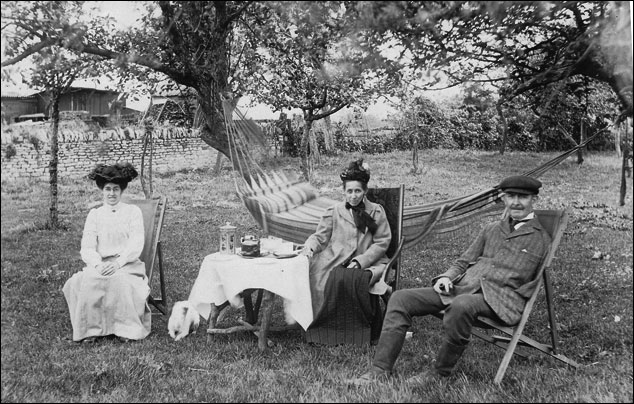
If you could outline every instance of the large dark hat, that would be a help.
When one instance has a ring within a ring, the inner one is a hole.
[[[130,182],[138,176],[136,169],[130,163],[126,162],[124,163],[117,163],[113,165],[98,164],[87,177],[92,180],[117,183]]]
[[[368,165],[363,163],[363,159],[358,159],[358,160],[351,162],[347,168],[340,174],[341,181],[359,181],[368,184],[370,177],[370,171]]]
[[[539,189],[542,185],[542,183],[536,179],[528,176],[518,175],[520,176],[513,176],[503,179],[499,186],[503,192],[511,192],[521,194],[529,194],[536,195],[539,193]]]

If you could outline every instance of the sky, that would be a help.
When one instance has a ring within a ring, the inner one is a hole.
[[[141,14],[140,7],[141,2],[135,1],[88,1],[88,6],[94,7],[96,12],[100,12],[105,15],[111,15],[122,28],[127,28],[133,26],[136,22],[137,18],[139,18]]]

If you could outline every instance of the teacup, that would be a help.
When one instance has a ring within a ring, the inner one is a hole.
[[[292,242],[288,242],[284,241],[285,242],[280,243],[279,247],[275,250],[276,253],[281,254],[292,254],[294,249],[293,244]]]
[[[281,244],[283,240],[282,239],[269,236],[269,237],[260,239],[260,245],[261,251],[262,253],[273,252],[277,251],[281,245]]]

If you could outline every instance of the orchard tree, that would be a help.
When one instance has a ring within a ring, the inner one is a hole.
[[[356,3],[357,27],[367,38],[357,44],[370,52],[384,46],[394,49],[394,54],[382,57],[396,59],[412,78],[422,82],[421,88],[449,87],[469,82],[486,82],[499,85],[501,89],[498,108],[504,124],[503,104],[526,92],[543,88],[576,76],[584,77],[606,83],[613,91],[620,103],[620,119],[632,115],[632,55],[630,1],[592,2],[529,1],[525,2],[416,1],[406,2],[377,1]]]
[[[201,138],[212,147],[229,157],[229,146],[225,130],[222,102],[223,98],[232,99],[231,95],[235,89],[231,81],[231,73],[239,71],[246,76],[250,64],[240,65],[243,60],[233,53],[236,47],[232,47],[234,28],[239,25],[252,28],[262,23],[261,17],[267,4],[247,1],[158,1],[148,7],[138,26],[124,31],[117,31],[111,21],[108,29],[98,29],[106,23],[91,23],[80,18],[61,20],[50,13],[51,6],[60,2],[33,1],[29,2],[2,2],[3,32],[11,30],[6,53],[7,59],[2,61],[2,67],[16,63],[31,55],[55,45],[115,62],[120,68],[124,78],[132,75],[145,81],[154,73],[159,73],[168,77],[177,84],[192,88],[195,92],[205,123],[201,128]]]
[[[32,88],[43,89],[47,102],[51,124],[49,140],[50,150],[49,173],[49,212],[47,224],[47,228],[56,229],[60,227],[58,212],[58,143],[59,121],[59,100],[61,95],[67,91],[77,77],[88,75],[92,62],[90,58],[81,58],[72,52],[56,44],[51,44],[41,48],[38,52],[27,55],[32,67],[30,72],[22,76],[23,81]],[[51,2],[42,13],[31,15],[32,20],[25,20],[17,22],[11,19],[5,25],[5,3],[3,3],[3,30],[13,25],[34,23],[35,18],[48,23],[50,28],[62,30],[69,25],[69,21],[80,14],[81,9],[80,4],[73,2]],[[22,4],[7,5],[23,10],[28,5]],[[38,33],[44,42],[46,40],[42,33]],[[16,42],[19,38],[13,37],[9,39]],[[27,46],[26,43],[18,41],[21,46]]]
[[[520,108],[530,108],[534,113],[536,118],[534,123],[533,130],[541,134],[540,139],[543,148],[550,150],[554,149],[561,150],[584,141],[586,137],[601,131],[617,118],[619,101],[612,90],[605,83],[580,77],[575,77],[551,86],[547,90],[526,92],[523,96],[516,99]],[[609,138],[610,132],[593,142],[603,148],[612,147],[615,140]],[[579,156],[578,163],[582,162],[583,158]]]
[[[448,121],[442,109],[432,100],[423,96],[415,96],[400,104],[398,110],[399,122],[399,131],[408,138],[412,151],[412,173],[417,174],[419,171],[419,157],[418,152],[419,148],[431,148],[448,146],[448,143],[453,143],[451,139],[451,134],[446,130]]]
[[[362,108],[368,105],[377,88],[378,76],[366,59],[366,54],[351,46],[347,2],[271,2],[266,24],[260,27],[262,41],[252,57],[261,67],[245,82],[249,84],[248,92],[254,100],[273,106],[275,110],[298,109],[302,111],[304,123],[299,152],[303,161],[303,173],[309,180],[314,162],[320,157],[315,132],[312,128],[314,123],[354,104]]]
[[[59,121],[59,97],[66,92],[79,75],[85,74],[90,64],[89,60],[81,59],[62,48],[54,46],[46,49],[32,57],[34,66],[32,73],[28,81],[31,87],[38,88],[43,88],[48,101],[47,106],[50,112],[51,127],[49,140],[50,148],[49,175],[50,196],[48,228],[56,229],[60,227],[57,205],[58,197],[58,153],[59,147],[58,143]]]

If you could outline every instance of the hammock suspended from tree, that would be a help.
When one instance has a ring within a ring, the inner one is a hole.
[[[223,106],[231,159],[234,170],[241,175],[233,175],[238,196],[265,233],[296,243],[302,244],[316,229],[324,209],[338,202],[323,196],[309,183],[301,180],[295,174],[271,170],[267,173],[256,161],[254,155],[257,151],[268,148],[262,129],[254,122],[246,117],[229,103],[225,102]],[[501,190],[496,186],[467,196],[414,206],[405,206],[403,224],[404,248],[412,247],[431,234],[439,235],[453,233],[482,218],[501,215],[504,209]],[[602,132],[598,133],[583,142],[534,169],[523,174],[537,178],[586,145]]]

